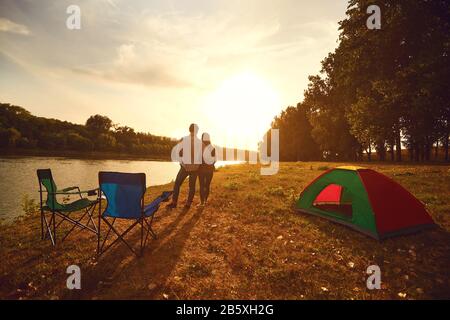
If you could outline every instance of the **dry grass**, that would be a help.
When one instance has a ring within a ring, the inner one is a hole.
[[[429,211],[440,228],[411,235],[378,242],[359,233],[321,218],[294,213],[292,206],[299,193],[310,181],[324,170],[324,163],[282,163],[279,174],[272,176],[260,176],[258,166],[240,165],[218,169],[213,181],[210,203],[203,211],[192,207],[190,211],[160,209],[154,225],[159,239],[150,242],[143,257],[137,260],[123,245],[118,245],[98,260],[95,256],[96,241],[94,236],[83,232],[76,233],[53,249],[47,241],[39,241],[39,214],[33,214],[11,226],[1,226],[0,233],[0,297],[12,299],[56,298],[61,299],[124,299],[329,299],[401,299],[399,293],[407,299],[450,299],[450,258],[450,170],[448,166],[385,165],[377,164],[369,166],[391,177],[406,187],[427,205]],[[82,291],[65,289],[66,267],[72,264],[80,265],[82,272]],[[366,268],[372,264],[379,264],[382,272],[382,290],[366,290]],[[147,203],[151,199],[168,186],[151,187],[146,194]],[[185,188],[182,192],[181,205],[186,193]],[[332,167],[338,164],[327,163],[325,167]]]

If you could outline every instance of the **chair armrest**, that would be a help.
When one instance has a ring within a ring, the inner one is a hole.
[[[149,216],[153,214],[158,210],[161,203],[162,202],[166,202],[172,194],[174,192],[170,191],[164,191],[162,194],[155,199],[149,204],[144,207],[144,212],[146,216]]]
[[[79,189],[79,187],[77,186],[71,186],[73,187],[68,187],[61,190],[63,192],[67,192],[72,190]]]
[[[49,192],[49,194],[54,195],[63,194],[67,195],[76,194],[81,194],[85,193],[89,196],[97,195],[98,188],[94,189],[88,190],[83,190],[75,192],[69,192],[61,191],[53,192]],[[42,192],[46,192],[48,191],[44,191]]]

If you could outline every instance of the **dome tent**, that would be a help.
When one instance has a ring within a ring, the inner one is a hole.
[[[296,209],[301,212],[317,215],[348,226],[379,240],[397,235],[411,233],[434,225],[433,221],[421,202],[400,185],[391,179],[373,170],[352,166],[344,166],[328,170],[311,182],[302,192],[296,204]]]

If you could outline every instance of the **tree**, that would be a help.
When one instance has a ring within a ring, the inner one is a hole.
[[[48,150],[75,150],[79,152],[91,151],[94,145],[97,151],[126,152],[132,154],[155,156],[160,155],[169,156],[171,148],[177,143],[166,137],[155,136],[148,133],[136,133],[132,128],[125,126],[115,126],[115,131],[111,130],[112,122],[109,118],[98,115],[93,116],[88,119],[85,126],[63,121],[34,116],[22,107],[0,103],[0,148],[14,147],[23,149],[36,148]]]
[[[111,129],[113,124],[111,120],[108,117],[97,114],[89,117],[86,122],[86,125],[87,129],[92,131],[96,133],[103,133],[107,132]]]
[[[91,151],[93,147],[93,143],[89,139],[84,137],[77,133],[73,132],[72,132],[68,134],[67,139],[67,143],[69,147],[74,150],[81,151]]]
[[[350,0],[346,13],[346,18],[340,22],[339,46],[322,61],[322,67],[319,75],[310,76],[308,87],[304,94],[303,104],[312,127],[312,136],[327,159],[346,160],[353,159],[356,154],[361,158],[364,148],[370,160],[373,146],[380,160],[384,160],[388,148],[392,160],[402,161],[402,145],[407,147],[413,160],[429,160],[432,145],[441,143],[444,147],[446,161],[449,158],[450,106],[450,64],[448,60],[450,44],[450,12],[447,1],[441,0],[392,1],[388,0],[380,0],[376,4],[381,7],[382,25],[380,30],[369,30],[366,25],[368,6],[374,3],[370,0]]]
[[[0,146],[5,147],[14,147],[16,146],[16,142],[21,138],[21,135],[19,131],[15,128],[9,128],[7,129],[0,129]]]
[[[98,148],[100,150],[113,151],[116,146],[117,143],[115,137],[110,134],[105,133],[101,133],[97,138],[95,144],[97,149]]]
[[[302,161],[315,160],[320,158],[318,146],[312,138],[311,133],[312,127],[308,120],[305,107],[303,104],[299,103],[296,107],[289,107],[273,120],[272,125],[272,129],[279,129],[280,147],[280,160],[285,161]]]

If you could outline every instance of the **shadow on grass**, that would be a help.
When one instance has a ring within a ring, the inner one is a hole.
[[[69,299],[88,299],[103,295],[107,292],[106,298],[116,299],[141,298],[150,299],[163,297],[158,295],[177,264],[190,233],[202,215],[203,208],[191,210],[191,213],[188,209],[165,211],[171,216],[176,214],[175,219],[164,226],[159,226],[155,222],[155,227],[162,230],[157,233],[157,240],[150,239],[142,257],[137,258],[123,243],[116,244],[103,256],[99,258],[98,263],[83,270],[83,289],[70,291],[62,298]],[[130,237],[135,246],[139,243],[140,230],[136,230]],[[114,290],[115,286],[119,290]]]

